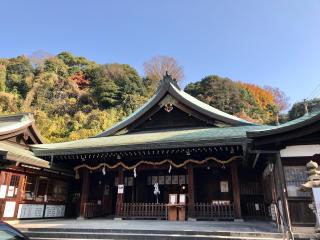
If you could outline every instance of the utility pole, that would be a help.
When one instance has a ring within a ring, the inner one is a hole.
[[[304,105],[305,115],[309,114],[308,108],[308,104],[307,99],[304,99]]]

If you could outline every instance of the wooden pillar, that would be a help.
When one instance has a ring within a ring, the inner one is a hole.
[[[89,190],[90,181],[89,176],[89,170],[86,168],[85,167],[82,171],[82,189],[81,194],[80,211],[80,217],[78,218],[83,219],[85,216],[85,203],[87,203],[88,202]]]
[[[124,196],[124,192],[123,194],[119,193],[117,193],[116,211],[116,215],[119,216],[121,216],[122,208],[123,208]],[[118,185],[124,185],[124,173],[122,169],[119,169],[118,174]]]
[[[278,151],[275,155],[276,159],[276,168],[278,175],[275,179],[278,183],[278,185],[280,189],[280,194],[281,206],[278,205],[278,207],[282,207],[282,213],[283,213],[282,218],[281,216],[284,225],[285,235],[286,233],[288,239],[293,239],[293,235],[291,226],[291,222],[288,204],[287,197],[287,191],[285,182],[285,178],[282,164],[281,157],[279,152]]]
[[[242,219],[241,211],[240,194],[240,190],[238,174],[238,170],[237,165],[235,161],[234,161],[232,162],[231,163],[231,167],[232,183],[233,199],[234,205],[235,219]]]
[[[188,219],[191,220],[194,218],[194,213],[195,195],[194,178],[194,169],[192,166],[188,166],[187,170],[188,172],[188,208]]]

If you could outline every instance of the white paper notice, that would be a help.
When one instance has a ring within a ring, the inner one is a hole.
[[[172,204],[177,204],[177,194],[169,194],[169,203]]]
[[[123,194],[124,192],[124,186],[125,185],[121,184],[119,185],[118,186],[118,194]]]
[[[5,204],[5,208],[4,212],[3,217],[14,217],[15,208],[16,202],[12,201],[7,201]]]
[[[0,188],[0,198],[5,198],[7,189],[7,185],[1,185]]]
[[[259,204],[257,203],[255,203],[255,210],[258,211],[260,210]]]
[[[314,197],[315,207],[316,205],[316,211],[317,213],[316,216],[319,223],[320,217],[320,188],[312,188],[313,193]]]
[[[221,192],[229,192],[228,183],[228,181],[222,181],[221,180],[220,185]]]
[[[179,203],[181,204],[185,204],[186,202],[186,195],[184,194],[180,194],[179,197]]]
[[[14,195],[14,191],[15,187],[13,186],[9,186],[7,194],[8,197],[13,197]]]

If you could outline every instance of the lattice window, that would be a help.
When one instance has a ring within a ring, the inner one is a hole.
[[[19,188],[18,190],[20,180],[20,176],[18,175],[12,175],[10,181],[10,182],[7,193],[7,197],[15,197],[19,194],[18,193]]]
[[[284,171],[287,189],[288,197],[310,197],[311,195],[310,193],[306,192],[302,192],[298,190],[301,185],[307,181],[306,167],[304,166],[284,166]]]
[[[27,200],[34,200],[35,196],[36,179],[36,176],[32,175],[27,175],[29,176],[26,176],[25,194],[24,198]]]

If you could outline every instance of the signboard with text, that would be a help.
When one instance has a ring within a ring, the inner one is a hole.
[[[118,187],[118,194],[123,194],[124,192],[124,185],[123,184],[119,184]]]

